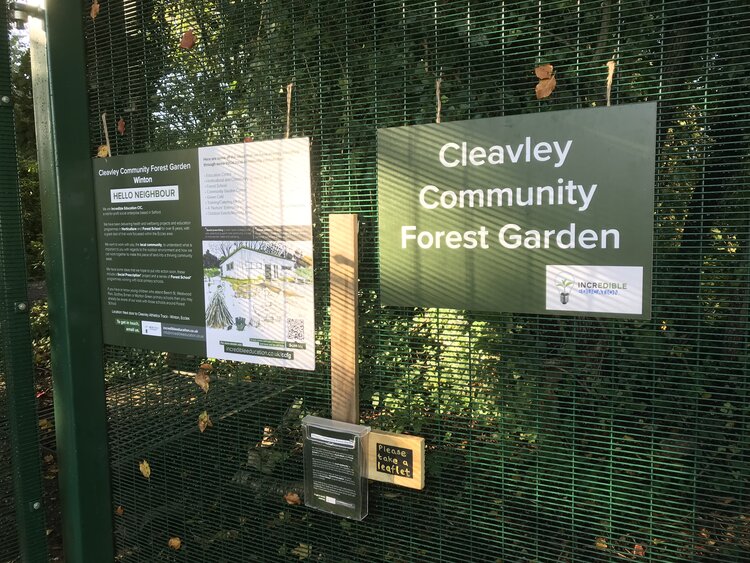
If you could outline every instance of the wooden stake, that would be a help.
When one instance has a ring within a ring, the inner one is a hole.
[[[290,138],[291,115],[292,93],[293,88],[294,84],[290,82],[287,86],[287,104],[286,123],[286,127],[285,138],[288,139]]]
[[[435,83],[436,99],[436,123],[439,124],[441,123],[441,114],[442,106],[441,95],[441,91],[442,77],[437,78]]]
[[[332,419],[355,424],[359,423],[359,399],[357,342],[358,338],[358,223],[356,214],[331,214],[329,218],[330,254],[330,290],[331,378]]]
[[[112,156],[111,151],[110,139],[109,139],[107,123],[106,113],[102,113],[101,117],[105,138],[107,150],[107,156],[110,157]]]

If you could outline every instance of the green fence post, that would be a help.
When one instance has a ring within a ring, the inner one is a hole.
[[[107,447],[106,415],[97,259],[93,182],[89,145],[84,35],[80,2],[67,0],[48,2],[46,10],[46,48],[44,32],[37,30],[32,34],[32,64],[48,291],[52,340],[52,364],[65,558],[72,562],[104,562],[113,560],[112,516]]]
[[[30,330],[29,325],[24,248],[21,218],[21,206],[17,180],[18,173],[15,141],[9,60],[8,38],[6,33],[0,39],[0,323],[2,327],[2,359],[7,389],[8,420],[10,425],[13,475],[19,545],[22,560],[26,562],[47,562],[45,526],[42,499],[40,457]],[[7,12],[0,9],[0,29],[7,30]]]

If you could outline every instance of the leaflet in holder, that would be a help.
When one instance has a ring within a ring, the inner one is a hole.
[[[368,486],[366,466],[367,453],[364,443],[365,438],[370,431],[370,427],[341,422],[307,415],[303,420],[304,442],[305,505],[329,513],[355,520],[362,520],[368,513]]]

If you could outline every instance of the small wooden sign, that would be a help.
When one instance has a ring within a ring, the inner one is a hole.
[[[425,440],[421,437],[400,434],[373,429],[367,437],[368,444],[367,449],[368,454],[367,475],[369,479],[421,490],[425,485],[424,465]]]

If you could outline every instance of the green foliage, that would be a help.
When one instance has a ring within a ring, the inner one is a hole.
[[[31,70],[30,51],[19,35],[10,35],[11,76],[11,89],[13,97],[17,152],[21,159],[36,159],[36,152],[35,131],[33,101],[33,94],[31,82]]]
[[[19,158],[19,189],[21,197],[23,227],[25,244],[27,273],[30,280],[42,280],[44,276],[44,248],[37,162],[35,158]]]
[[[28,277],[33,280],[40,280],[44,278],[44,260],[41,212],[34,123],[33,94],[31,80],[31,67],[29,50],[22,42],[19,36],[11,35],[11,83],[14,107],[14,116],[19,167],[19,189],[21,197],[23,227],[26,253],[26,260]]]
[[[50,329],[48,311],[48,305],[46,301],[37,301],[33,303],[30,314],[30,322],[32,343],[34,355],[34,362],[38,377],[47,377],[47,380],[51,374],[51,352]]]

